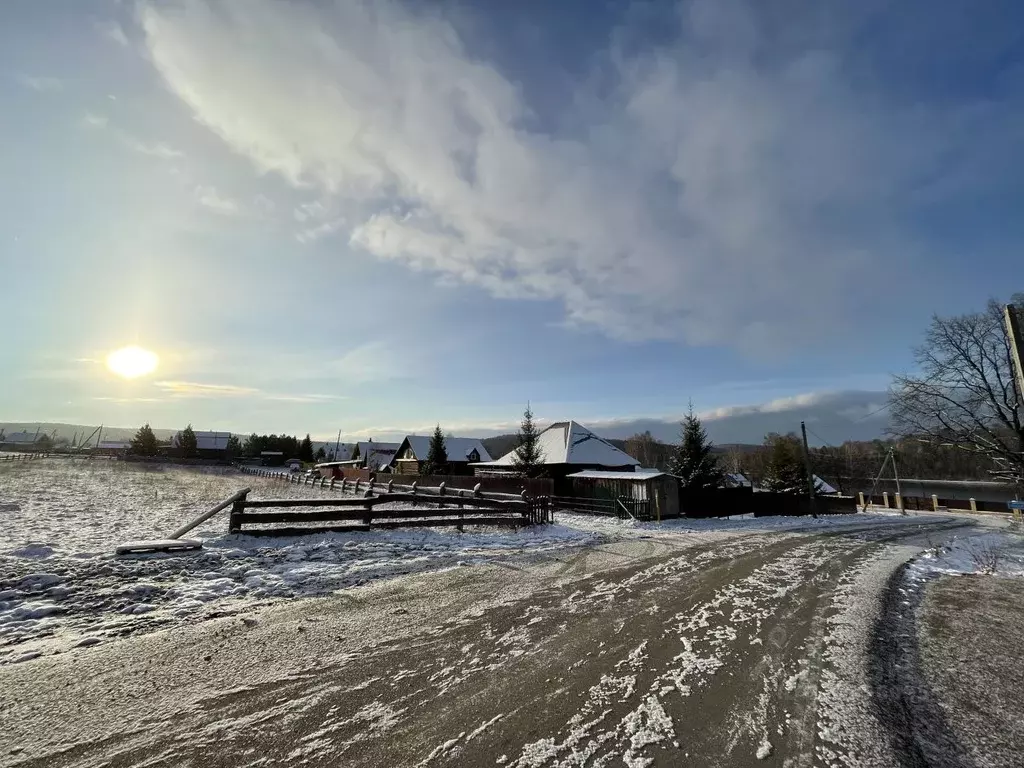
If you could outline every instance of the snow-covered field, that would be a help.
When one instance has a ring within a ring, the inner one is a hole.
[[[227,513],[216,516],[188,535],[205,541],[202,552],[114,557],[114,547],[129,540],[160,538],[239,489],[252,486],[251,498],[286,498],[341,494],[242,475],[231,470],[129,465],[114,461],[54,459],[0,468],[0,664],[159,626],[244,610],[256,601],[323,594],[378,578],[463,565],[525,553],[538,553],[595,540],[600,533],[558,525],[515,531],[493,528],[458,533],[455,529],[421,529],[269,538],[227,534]]]

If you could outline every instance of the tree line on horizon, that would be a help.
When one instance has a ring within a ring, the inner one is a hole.
[[[890,392],[891,425],[888,438],[812,447],[807,452],[812,472],[846,493],[854,483],[877,476],[887,455],[893,455],[902,476],[941,479],[999,479],[1024,483],[1024,397],[1017,389],[1010,343],[1004,330],[1002,305],[992,298],[982,311],[951,317],[933,316],[922,344],[913,351],[919,374],[895,376]],[[684,487],[710,487],[722,484],[727,473],[742,474],[763,487],[795,491],[806,478],[802,441],[795,433],[766,435],[761,446],[716,449],[691,406],[680,426],[680,442],[674,445],[657,440],[648,431],[634,435],[622,442],[624,450],[644,466],[664,470],[680,477]],[[242,444],[233,436],[229,454],[257,457],[264,451],[274,451],[309,462],[326,457],[323,447],[314,454],[309,433],[301,440],[289,435],[252,435]],[[538,431],[529,403],[514,439],[513,468],[520,477],[538,477],[544,474]],[[445,474],[448,466],[444,433],[438,423],[432,436],[427,458],[420,464],[423,474]],[[147,422],[131,441],[131,452],[145,456],[157,455],[161,447]],[[182,456],[196,455],[195,435],[190,424],[178,436]],[[1011,296],[1020,324],[1024,326],[1024,292]]]

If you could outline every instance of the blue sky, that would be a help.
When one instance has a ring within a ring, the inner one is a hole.
[[[1,263],[4,316],[0,402],[4,419],[266,431],[383,436],[443,425],[458,433],[485,434],[512,426],[528,399],[541,419],[573,418],[621,433],[637,423],[673,422],[690,401],[713,421],[753,412],[781,414],[781,424],[854,408],[869,412],[894,372],[905,370],[931,312],[960,313],[1020,289],[1024,112],[1023,9],[1015,2],[505,2],[38,1],[12,0],[0,10]],[[128,382],[105,369],[106,353],[130,343],[153,349],[162,360],[155,374]],[[830,422],[830,442],[848,436]]]

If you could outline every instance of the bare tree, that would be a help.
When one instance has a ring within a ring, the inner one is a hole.
[[[988,458],[992,463],[992,474],[999,478],[1016,481],[1024,480],[1024,403],[1015,386],[1010,346],[1004,330],[1002,306],[991,299],[985,311],[951,318],[933,317],[924,342],[914,353],[920,374],[895,377],[890,394],[892,431],[901,437],[952,446]],[[1024,304],[1024,294],[1016,294],[1012,301],[1019,306]]]
[[[642,433],[637,433],[625,440],[625,452],[640,462],[642,467],[656,467],[660,453],[658,443],[649,430]]]

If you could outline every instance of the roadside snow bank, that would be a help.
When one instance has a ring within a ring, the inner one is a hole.
[[[910,580],[925,580],[939,574],[957,575],[968,574],[981,574],[1020,578],[1024,576],[1024,536],[1011,531],[1001,530],[966,536],[953,536],[936,545],[931,546],[910,564],[907,575]]]

